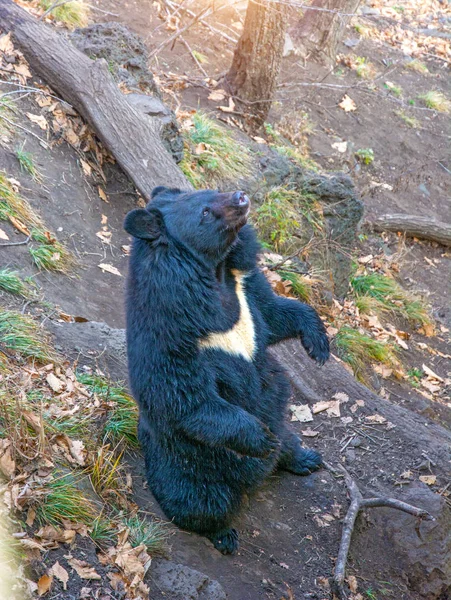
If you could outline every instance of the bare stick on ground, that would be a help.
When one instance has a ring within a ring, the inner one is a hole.
[[[333,577],[330,581],[331,590],[334,596],[341,600],[347,599],[347,595],[344,588],[345,572],[346,564],[349,552],[352,534],[355,526],[355,522],[360,511],[366,508],[381,507],[388,507],[403,511],[417,517],[422,520],[432,521],[436,520],[431,514],[420,508],[415,507],[404,502],[390,497],[363,498],[357,484],[351,477],[347,470],[341,465],[332,466],[324,462],[324,466],[335,475],[343,474],[350,498],[350,505],[343,521],[343,528],[340,546]]]
[[[384,231],[401,232],[410,237],[415,237],[429,240],[437,242],[446,246],[451,246],[451,224],[438,221],[425,217],[413,215],[395,214],[381,216],[372,224],[374,231]]]

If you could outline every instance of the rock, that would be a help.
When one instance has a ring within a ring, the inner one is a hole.
[[[103,58],[107,61],[110,70],[117,81],[124,84],[128,90],[136,93],[129,95],[136,98],[129,100],[137,108],[150,115],[161,119],[161,128],[160,135],[166,147],[176,161],[180,162],[183,157],[183,141],[174,112],[161,102],[161,94],[152,74],[148,68],[148,51],[144,42],[140,37],[121,24],[117,23],[97,23],[84,28],[76,29],[69,37],[75,46],[93,59]],[[148,98],[147,106],[144,100],[136,99],[137,96]],[[158,110],[154,111],[157,106]]]
[[[152,593],[152,589],[158,590],[159,594],[168,600],[227,600],[227,596],[221,585],[216,581],[211,579],[203,573],[180,564],[164,559],[154,559],[147,578],[151,588],[150,598],[157,598]]]
[[[419,482],[415,482],[398,495],[399,499],[427,510],[437,518],[435,522],[423,521],[419,527],[417,519],[403,512],[391,509],[369,509],[368,514],[371,522],[375,524],[375,531],[384,538],[385,543],[390,545],[390,553],[395,553],[399,563],[399,567],[404,572],[410,590],[418,593],[427,600],[437,600],[451,597],[451,512],[443,497],[435,493],[425,485]]]
[[[363,215],[363,204],[357,195],[352,179],[343,173],[327,174],[319,174],[305,170],[287,158],[274,151],[270,150],[260,161],[260,172],[247,180],[245,189],[249,192],[258,204],[262,202],[267,192],[272,188],[289,184],[290,188],[299,190],[300,194],[310,194],[321,207],[324,219],[324,230],[321,241],[309,255],[308,259],[313,267],[320,272],[328,274],[324,282],[326,288],[330,287],[337,296],[345,296],[348,290],[351,271],[351,255],[356,243],[358,227]],[[298,234],[300,248],[306,246],[316,231],[305,216],[300,215],[301,226]]]

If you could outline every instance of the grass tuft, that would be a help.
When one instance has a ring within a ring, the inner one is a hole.
[[[419,96],[419,98],[423,100],[426,106],[427,107],[434,110],[445,113],[451,113],[451,101],[441,92],[436,90],[432,90],[428,92]]]
[[[285,280],[290,282],[291,286],[291,290],[294,295],[302,301],[307,303],[311,303],[313,299],[314,293],[314,284],[313,280],[305,276],[296,273],[283,271],[279,271],[279,275]]]
[[[376,273],[369,273],[371,274],[357,276],[351,279],[351,285],[356,296],[356,304],[360,311],[365,314],[372,312],[381,315],[388,312],[399,315],[414,324],[425,325],[431,325],[433,322],[424,303],[416,296],[406,291],[393,279],[384,275]]]
[[[32,318],[13,311],[0,311],[0,344],[7,350],[17,353],[24,358],[31,358],[43,363],[50,362],[56,359],[55,353],[51,349],[46,334]]]
[[[293,251],[300,243],[294,236],[301,226],[302,217],[317,231],[323,231],[323,218],[320,205],[312,194],[304,194],[296,190],[291,189],[285,186],[279,186],[272,189],[267,193],[263,202],[256,210],[254,217],[254,221],[260,237],[264,245],[274,249],[277,253],[287,254]]]
[[[183,129],[185,144],[185,155],[179,166],[195,188],[210,187],[220,184],[228,180],[235,180],[249,173],[251,161],[248,149],[233,138],[227,130],[201,112],[196,112]]]
[[[133,447],[138,447],[139,443],[137,438],[138,408],[132,397],[126,392],[125,388],[118,385],[112,386],[109,381],[97,375],[79,374],[77,376],[79,382],[86,386],[90,392],[97,394],[101,399],[109,404],[110,408],[104,428],[104,435],[105,439],[115,445],[124,441],[129,445]]]
[[[384,83],[384,87],[392,94],[396,97],[398,98],[402,96],[402,88],[398,85],[388,81]]]
[[[122,453],[116,453],[115,450],[111,450],[109,444],[101,446],[96,455],[90,470],[90,479],[94,490],[102,498],[109,493],[122,488],[121,466],[120,463],[122,457]]]
[[[89,8],[82,0],[70,0],[64,4],[55,7],[50,13],[57,21],[61,21],[70,28],[80,27],[80,28],[88,26]],[[40,5],[42,9],[47,10],[55,3],[54,0],[40,0]]]
[[[350,365],[356,377],[359,381],[365,382],[366,369],[370,364],[375,362],[390,365],[397,361],[394,348],[391,344],[376,340],[370,336],[348,326],[343,326],[338,332],[335,338],[335,343],[339,356],[342,360]]]
[[[114,525],[111,520],[106,517],[100,515],[95,518],[91,526],[90,531],[90,536],[93,541],[100,545],[114,544],[117,536]]]
[[[30,294],[28,287],[20,277],[17,272],[7,269],[2,269],[0,272],[0,289],[9,293],[12,294],[20,295],[27,298]]]
[[[374,151],[370,148],[363,148],[365,149],[360,149],[355,152],[355,155],[358,160],[366,165],[367,165],[371,164],[374,160]]]
[[[65,519],[76,523],[82,523],[88,526],[92,526],[94,520],[97,512],[93,504],[77,486],[72,474],[67,474],[55,473],[52,481],[45,486],[42,497],[36,508],[36,515],[39,522],[54,525],[62,524]]]
[[[424,63],[417,59],[414,59],[410,61],[405,65],[405,68],[412,70],[418,73],[425,74],[429,74],[429,72],[428,68]]]
[[[420,121],[413,116],[406,114],[404,111],[400,110],[399,111],[395,111],[395,114],[401,118],[407,126],[411,127],[416,129],[421,127],[421,125]]]
[[[33,156],[31,153],[24,150],[24,145],[21,147],[16,149],[16,156],[18,160],[20,167],[21,171],[28,173],[36,182],[41,182],[41,176],[39,172],[34,163]]]
[[[163,524],[154,521],[150,521],[148,518],[135,515],[125,520],[124,524],[129,530],[129,535],[128,539],[133,548],[140,545],[145,546],[150,555],[161,553],[165,550],[168,537],[168,533]]]

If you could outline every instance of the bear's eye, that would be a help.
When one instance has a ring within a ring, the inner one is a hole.
[[[203,211],[203,213],[202,213],[204,217],[208,215],[210,213],[210,209],[209,208],[205,208]]]

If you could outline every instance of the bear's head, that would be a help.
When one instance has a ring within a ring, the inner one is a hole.
[[[145,209],[134,209],[126,215],[124,229],[133,236],[147,241],[153,245],[168,244],[170,239],[177,240],[193,252],[214,265],[222,261],[236,240],[239,230],[246,224],[251,202],[244,192],[240,191],[225,193],[209,190],[193,191],[184,191],[160,186],[153,190],[151,200]]]

